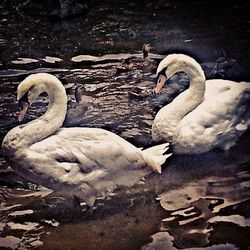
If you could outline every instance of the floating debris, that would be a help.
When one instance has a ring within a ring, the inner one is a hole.
[[[247,219],[242,216],[238,215],[230,215],[228,216],[216,216],[208,220],[208,222],[213,223],[219,223],[224,222],[233,223],[238,225],[242,227],[250,227],[250,219]]]
[[[4,206],[5,204],[3,201],[0,205],[0,211],[4,211],[9,210],[13,208],[21,206],[21,204],[17,204],[9,206]]]
[[[162,218],[162,222],[172,222],[177,219],[174,217],[168,217],[163,219]]]
[[[63,61],[61,58],[55,57],[47,56],[43,59],[42,60],[48,63],[55,64],[55,63]]]
[[[39,240],[35,240],[35,241],[28,243],[33,247],[38,247],[43,245],[43,242]]]
[[[83,55],[79,55],[72,58],[71,59],[72,62],[87,62],[98,63],[108,61],[120,61],[128,59],[135,57],[140,57],[143,55],[141,54],[127,54],[122,53],[118,54],[108,54],[101,56]]]
[[[57,227],[61,224],[60,223],[54,220],[42,220],[43,222],[49,225],[52,225],[53,227]]]
[[[29,231],[33,230],[39,226],[39,224],[37,223],[28,222],[24,222],[24,224],[16,223],[12,222],[8,222],[7,224],[8,228],[9,226],[11,230],[22,230]]]
[[[178,249],[173,246],[174,237],[173,237],[167,232],[160,232],[151,236],[153,240],[152,242],[142,247],[142,250],[153,250],[157,249],[166,250],[173,250]]]
[[[17,58],[17,60],[10,61],[12,62],[10,63],[17,64],[25,64],[36,63],[40,62],[36,59],[28,58]]]
[[[19,243],[21,243],[22,239],[12,236],[8,236],[4,237],[0,237],[0,247],[4,247],[10,249],[8,248],[13,249],[17,249]]]
[[[33,210],[29,209],[28,210],[16,211],[9,214],[9,216],[20,216],[28,214],[32,214],[35,212]]]
[[[117,61],[122,61],[134,58],[142,58],[142,53],[126,54],[128,53],[120,53],[118,54],[108,54],[101,56],[83,55],[79,55],[72,58],[71,59],[72,62],[78,63],[82,62],[95,63],[99,63]],[[164,58],[165,56],[152,53],[149,53],[148,58],[153,59],[157,59],[159,60]]]

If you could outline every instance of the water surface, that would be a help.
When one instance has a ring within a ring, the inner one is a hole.
[[[250,36],[250,19],[248,13],[249,3],[235,0],[214,2],[208,1],[189,1],[185,4],[181,1],[100,1],[91,1],[90,9],[86,15],[56,23],[49,22],[47,16],[48,5],[33,5],[32,10],[19,4],[11,5],[4,1],[0,6],[3,16],[0,21],[1,32],[0,43],[1,56],[0,73],[1,96],[0,101],[0,140],[13,127],[17,125],[16,89],[19,82],[31,73],[48,72],[57,76],[63,83],[67,91],[69,109],[75,106],[74,90],[78,86],[84,86],[86,95],[92,98],[93,104],[85,114],[76,116],[74,122],[64,126],[81,126],[102,127],[114,132],[141,148],[151,145],[151,124],[158,109],[175,95],[174,90],[180,91],[176,85],[178,78],[173,80],[173,89],[160,96],[130,96],[135,86],[152,89],[155,83],[154,73],[159,60],[155,60],[150,67],[144,65],[140,56],[142,44],[149,41],[154,47],[153,52],[160,55],[175,51],[188,53],[202,63],[214,63],[223,49],[230,58],[235,59],[243,70],[236,76],[241,80],[249,80],[250,58],[249,42]],[[81,207],[72,207],[72,200],[66,200],[51,191],[24,180],[12,171],[1,155],[0,162],[0,246],[6,249],[25,249],[29,248],[48,249],[80,249],[201,249],[247,249],[250,245],[250,167],[250,137],[249,133],[242,137],[238,144],[227,153],[216,151],[197,156],[172,156],[164,167],[162,175],[152,174],[146,177],[144,182],[138,184],[132,188],[115,190],[111,196],[99,198],[91,211],[83,203]],[[72,58],[79,55],[103,56],[111,53],[139,54],[136,58],[129,60],[121,58],[103,61],[73,62]],[[25,122],[35,118],[45,112],[47,103],[46,96],[41,96],[36,104],[32,107],[27,115]]]

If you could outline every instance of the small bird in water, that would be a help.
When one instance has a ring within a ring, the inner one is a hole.
[[[153,47],[148,43],[144,43],[142,47],[142,57],[131,57],[127,59],[123,60],[121,66],[117,67],[117,72],[125,72],[129,70],[140,70],[154,72],[157,66],[156,61],[154,60],[149,57],[149,52]]]
[[[72,126],[76,126],[86,121],[86,114],[93,109],[93,106],[95,102],[95,98],[85,95],[84,94],[85,91],[84,86],[77,86],[75,89],[75,100],[76,102],[70,104],[70,105],[67,112],[63,125],[67,127]]]

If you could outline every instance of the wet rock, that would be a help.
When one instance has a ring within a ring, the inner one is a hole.
[[[173,250],[178,249],[173,246],[174,237],[173,237],[167,232],[159,232],[151,236],[153,240],[152,242],[142,247],[142,250],[154,250],[158,249],[165,250]]]
[[[101,56],[83,55],[79,55],[72,58],[71,59],[72,62],[78,63],[83,62],[100,63],[116,61],[121,61],[129,59],[135,57],[141,57],[141,54],[129,54],[122,53],[118,54],[108,54]]]
[[[10,61],[14,64],[24,64],[37,63],[38,61],[38,60],[30,58],[19,58],[16,60]]]
[[[39,224],[37,223],[26,222],[23,224],[11,222],[8,222],[7,225],[11,230],[23,230],[28,231],[33,230],[39,226]]]
[[[233,223],[238,225],[242,227],[250,227],[250,219],[247,219],[242,216],[238,215],[231,215],[227,216],[216,216],[208,220],[209,223],[219,223],[224,222]]]
[[[32,214],[35,212],[33,210],[29,209],[28,210],[16,211],[9,214],[9,216],[14,216],[12,217],[18,216],[22,216],[28,214]]]
[[[3,247],[9,249],[17,249],[19,244],[20,242],[21,244],[22,239],[12,236],[7,236],[5,237],[0,237],[0,247]]]
[[[46,56],[44,59],[41,59],[47,63],[52,64],[54,64],[62,61],[62,59],[57,57]]]
[[[117,54],[108,54],[101,56],[83,55],[79,55],[72,58],[71,59],[72,62],[79,63],[89,62],[92,63],[104,63],[118,61],[122,62],[133,58],[137,58],[143,59],[143,57],[142,53],[136,53],[132,54],[124,53],[121,53]],[[148,58],[153,59],[157,59],[159,60],[164,58],[166,56],[159,55],[157,54],[149,53]]]
[[[33,247],[38,247],[43,245],[43,242],[39,240],[35,240],[35,241],[28,243]]]

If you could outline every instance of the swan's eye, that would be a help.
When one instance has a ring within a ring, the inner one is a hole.
[[[28,103],[29,105],[29,101],[28,97],[29,91],[28,91],[21,97],[22,98],[18,100],[18,104],[21,108],[23,105],[22,103]]]

